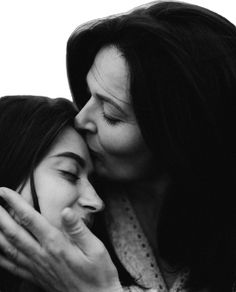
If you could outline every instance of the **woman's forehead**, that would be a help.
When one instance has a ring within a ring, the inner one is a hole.
[[[109,46],[101,49],[96,56],[93,64],[89,71],[87,78],[88,84],[89,86],[89,81],[93,81],[102,90],[115,97],[121,101],[125,102],[129,102],[129,91],[130,83],[129,70],[128,65],[125,59],[121,54],[119,50],[113,46]]]

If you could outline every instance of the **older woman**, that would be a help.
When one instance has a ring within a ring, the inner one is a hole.
[[[235,249],[236,215],[234,202],[235,184],[235,143],[234,139],[236,104],[235,96],[236,88],[236,28],[222,17],[206,9],[184,3],[163,1],[139,8],[127,14],[92,22],[77,29],[69,39],[67,50],[68,77],[74,101],[81,110],[76,119],[77,128],[82,129],[93,158],[97,175],[105,181],[104,197],[107,203],[106,222],[111,245],[110,253],[115,252],[119,259],[118,269],[119,279],[106,250],[94,236],[88,235],[85,228],[74,228],[78,245],[90,246],[82,255],[74,258],[74,262],[66,257],[73,249],[69,244],[53,255],[63,260],[63,265],[55,267],[55,260],[47,260],[52,271],[71,269],[73,273],[66,274],[66,288],[60,289],[58,284],[63,280],[44,275],[35,268],[32,272],[59,291],[117,291],[122,289],[120,283],[131,290],[173,291],[232,291],[235,279],[236,263]],[[14,194],[10,193],[9,201],[34,221],[30,225],[41,226],[39,217],[35,218],[33,212],[25,210],[23,203],[16,204]],[[5,267],[20,274],[24,271],[5,259]],[[50,241],[41,229],[39,246]],[[16,262],[27,270],[34,265],[34,261],[27,266],[17,258]],[[25,252],[19,239],[17,246],[19,252]],[[123,267],[133,279],[133,284],[124,272]],[[87,261],[92,258],[93,266],[88,267]],[[75,214],[70,214],[72,218],[75,222]],[[8,201],[7,190],[4,197]],[[110,181],[115,182],[115,189]]]

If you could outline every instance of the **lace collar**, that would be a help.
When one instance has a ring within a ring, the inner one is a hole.
[[[107,203],[107,223],[110,237],[116,253],[121,262],[130,274],[136,279],[138,283],[148,288],[156,289],[152,291],[169,292],[184,292],[183,286],[187,277],[187,271],[181,272],[177,277],[172,287],[168,289],[157,263],[152,250],[144,234],[132,207],[131,203],[125,195],[120,194],[117,196],[109,196]]]

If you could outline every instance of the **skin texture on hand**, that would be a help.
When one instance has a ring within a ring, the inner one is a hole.
[[[6,256],[0,255],[0,266],[17,275],[35,283],[47,291],[66,292],[118,292],[123,291],[118,278],[117,270],[112,262],[108,252],[101,241],[93,235],[83,222],[71,209],[67,208],[62,213],[62,220],[65,233],[54,227],[28,204],[15,192],[6,188],[0,188],[0,197],[4,199],[13,211],[18,222],[13,219],[5,209],[0,206],[0,248]]]

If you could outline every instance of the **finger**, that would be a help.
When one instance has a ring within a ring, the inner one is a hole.
[[[19,266],[24,267],[30,267],[30,263],[27,256],[26,256],[15,248],[0,232],[0,249],[1,251],[8,260],[15,263]]]
[[[2,197],[12,209],[13,209],[17,216],[21,225],[28,230],[41,242],[46,238],[48,234],[50,234],[56,230],[53,226],[49,224],[49,222],[34,209],[17,193],[7,188],[0,188],[0,197]]]
[[[2,238],[5,237],[5,240],[9,242],[16,248],[20,250],[21,252],[30,257],[39,252],[40,252],[41,248],[38,242],[23,228],[15,222],[7,212],[5,209],[0,206],[0,227]]]
[[[0,205],[0,248],[7,256],[2,255],[0,256],[5,258],[4,262],[7,266],[6,267],[10,272],[13,268],[13,273],[20,276],[24,276],[25,273],[34,274],[35,271],[37,275],[44,275],[45,271],[50,272],[49,267],[48,257],[54,256],[55,250],[58,251],[58,247],[54,245],[59,243],[56,238],[52,238],[49,242],[47,246],[45,244],[46,250],[40,246],[39,242],[34,239],[31,235],[15,222],[7,212]],[[34,277],[35,281],[38,282],[38,278]],[[59,252],[55,255],[58,256]]]
[[[27,271],[23,268],[18,267],[15,263],[13,263],[6,258],[4,256],[0,254],[0,267],[4,268],[5,269],[11,273],[22,278],[32,282],[34,281],[34,278],[32,274]]]
[[[79,215],[69,208],[65,208],[62,213],[62,223],[65,230],[69,237],[81,250],[84,254],[91,256],[96,251],[102,247],[103,249],[103,245],[101,242],[88,228],[83,221],[83,220],[80,219]]]

